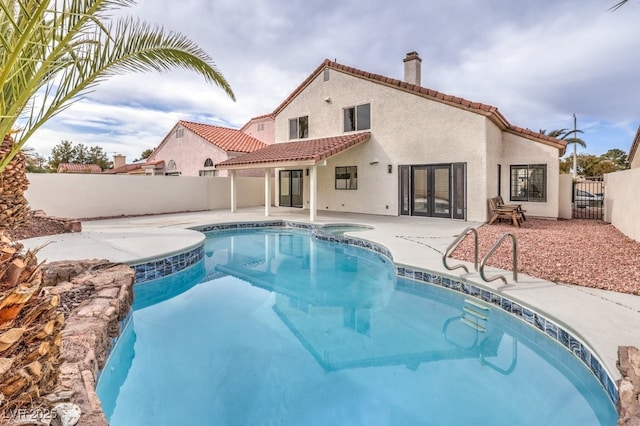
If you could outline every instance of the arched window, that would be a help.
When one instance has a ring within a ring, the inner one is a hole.
[[[174,160],[170,160],[168,163],[167,168],[167,170],[176,170],[177,168],[177,166]]]
[[[204,163],[204,167],[212,167],[214,166],[213,161],[209,158],[207,158]]]

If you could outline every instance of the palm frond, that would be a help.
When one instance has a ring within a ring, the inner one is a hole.
[[[586,148],[587,148],[586,142],[583,140],[579,138],[573,137],[575,138],[566,139],[567,145],[572,144],[580,145],[581,147]]]
[[[88,93],[96,84],[112,76],[127,72],[162,71],[185,69],[201,74],[207,82],[219,86],[231,99],[235,98],[230,86],[207,53],[181,33],[165,32],[162,28],[129,18],[112,21],[110,14],[114,9],[134,5],[136,0],[59,0],[55,2],[32,0],[1,0],[0,6],[0,81],[2,88],[0,95],[0,133],[7,134],[19,119],[25,121],[22,133],[16,137],[16,143],[10,154],[0,160],[0,172],[34,132],[48,120]]]
[[[612,6],[607,10],[611,11],[615,11],[621,7],[629,1],[627,0],[622,0],[616,4]]]

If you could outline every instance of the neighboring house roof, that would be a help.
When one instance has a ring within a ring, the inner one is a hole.
[[[143,174],[142,169],[148,166],[154,166],[154,168],[160,168],[164,167],[164,160],[157,160],[159,161],[144,162],[128,164],[117,168],[105,170],[103,173],[106,174],[132,174],[137,171]]]
[[[245,131],[247,127],[249,127],[253,122],[260,121],[275,120],[275,118],[274,114],[270,113],[251,118],[245,125],[244,124],[240,130],[241,131]]]
[[[87,164],[65,163],[58,164],[57,173],[102,173],[102,170],[100,166],[96,164]]]
[[[134,164],[127,164],[123,166],[116,168],[106,170],[102,173],[107,174],[128,174],[136,170],[141,169],[143,163],[136,163]]]
[[[564,155],[567,142],[537,132],[511,125],[496,107],[445,94],[437,91],[380,75],[367,72],[343,65],[326,59],[316,70],[293,91],[272,113],[275,117],[283,109],[299,94],[326,68],[331,69],[348,74],[402,91],[414,94],[418,96],[459,108],[486,116],[502,130],[524,137],[531,140],[555,147],[560,150],[560,155]]]
[[[177,123],[181,125],[219,148],[227,152],[236,152],[249,153],[268,146],[261,141],[239,130],[205,124],[191,122],[182,120]]]
[[[638,148],[640,144],[640,126],[639,126],[635,136],[634,141],[633,141],[627,157],[628,162],[631,163],[633,160],[637,152]]]
[[[306,163],[311,165],[335,155],[358,144],[368,141],[371,134],[370,132],[363,132],[353,134],[283,143],[279,143],[268,145],[261,150],[239,156],[220,163],[216,164],[216,168],[224,169],[228,167],[231,168],[240,168],[236,166],[245,166],[245,168],[258,167],[264,167],[268,164],[276,164],[281,165],[286,162],[294,162],[297,164],[302,164]]]

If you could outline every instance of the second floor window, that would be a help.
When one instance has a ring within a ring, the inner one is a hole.
[[[180,127],[175,130],[175,138],[182,138],[184,134],[184,128]]]
[[[308,116],[304,116],[302,117],[294,118],[289,120],[289,139],[299,139],[308,138],[309,134],[308,123]]]
[[[353,107],[344,108],[344,132],[367,130],[371,128],[370,111],[370,104],[364,104]]]

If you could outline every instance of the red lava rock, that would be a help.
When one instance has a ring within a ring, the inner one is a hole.
[[[501,235],[509,231],[517,236],[518,243],[518,266],[519,272],[553,282],[573,284],[584,286],[640,295],[640,243],[625,236],[612,225],[593,220],[560,220],[528,219],[519,229],[505,222],[491,225],[484,225],[478,228],[480,257],[484,256]],[[504,269],[511,270],[512,257],[510,240],[507,240],[493,255],[487,265]],[[452,254],[453,258],[473,262],[473,238],[467,237]]]

